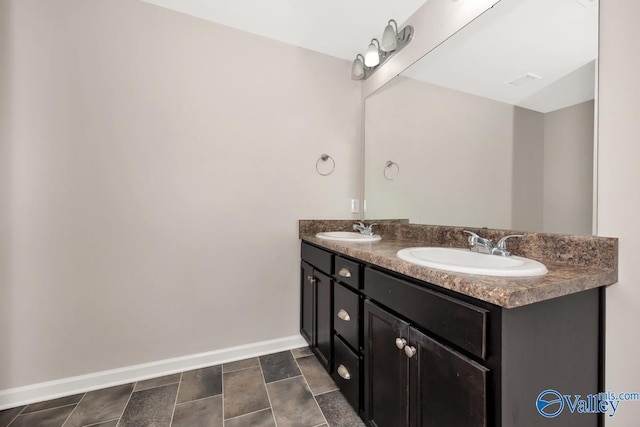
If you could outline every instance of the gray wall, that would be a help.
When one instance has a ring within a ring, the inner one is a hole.
[[[545,114],[516,106],[514,110],[513,133],[513,154],[512,173],[513,177],[512,212],[512,229],[534,231],[543,230],[544,198],[544,148]]]
[[[10,312],[11,308],[10,297],[11,296],[9,283],[11,276],[10,267],[11,240],[10,195],[12,170],[11,165],[11,145],[8,141],[10,133],[9,126],[9,92],[10,88],[8,63],[10,26],[8,2],[0,1],[0,339],[9,341],[12,333],[12,326]],[[10,359],[9,346],[4,342],[0,347],[0,367],[9,366]],[[3,368],[0,368],[0,374],[4,376]]]
[[[594,134],[593,130],[594,114],[594,101],[590,101],[547,113],[544,118],[544,220],[543,229],[548,232],[574,234],[592,234],[593,190],[593,174]]]
[[[7,388],[299,334],[299,247],[296,221],[301,218],[349,218],[349,199],[359,195],[359,85],[349,80],[349,62],[286,45],[136,1],[126,0],[0,0],[0,72],[0,120],[6,125],[6,99],[11,99],[10,129],[1,127],[0,163],[0,390]],[[336,159],[336,171],[329,177],[318,176],[314,162],[325,151]]]
[[[593,100],[545,114],[399,76],[365,100],[365,192],[368,218],[409,218],[412,222],[582,234],[592,234],[593,186]],[[388,180],[382,175],[387,160],[398,162],[401,172],[395,180]]]
[[[367,99],[365,109],[365,195],[367,202],[367,218],[410,218],[411,222],[429,224],[483,226],[494,228],[508,228],[511,223],[513,124],[513,106],[403,77],[398,77]],[[398,162],[401,171],[396,180],[386,180],[382,172],[387,160]]]
[[[637,71],[640,66],[640,53],[637,48],[637,41],[640,35],[637,18],[640,14],[640,3],[634,0],[600,1],[599,107],[598,194],[598,235],[619,237],[619,283],[606,288],[606,389],[615,392],[640,392],[640,343],[637,338],[637,328],[640,323],[640,294],[638,261],[640,257],[640,228],[638,222],[640,207],[640,169],[639,165],[640,153],[640,105],[638,101],[640,90]],[[615,416],[606,420],[606,427],[625,427],[637,425],[640,418],[640,402],[621,402]]]

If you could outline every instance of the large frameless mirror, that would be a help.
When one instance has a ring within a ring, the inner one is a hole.
[[[595,99],[598,41],[598,9],[596,0],[502,0],[367,98],[365,102],[365,219],[408,218],[413,223],[456,225],[576,234],[592,234],[594,206],[594,153],[596,104]]]

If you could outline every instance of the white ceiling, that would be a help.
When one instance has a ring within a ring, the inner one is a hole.
[[[598,52],[598,13],[597,0],[593,0],[591,6],[584,6],[576,0],[502,0],[493,7],[427,55],[403,74],[423,81],[546,113],[595,98],[595,62]],[[507,84],[529,73],[541,77],[516,87]]]
[[[394,19],[400,24],[422,5],[426,0],[278,0],[141,0],[160,6],[255,34],[343,59],[353,60],[357,53],[364,53],[371,39],[375,37],[379,39],[389,19]]]

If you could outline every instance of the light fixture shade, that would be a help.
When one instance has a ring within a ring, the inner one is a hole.
[[[398,44],[397,24],[394,20],[390,20],[383,33],[382,40],[379,48],[385,52],[389,52],[393,51],[397,48]]]
[[[364,64],[368,67],[373,67],[377,66],[380,62],[379,47],[379,43],[377,39],[372,39],[372,40],[366,52],[365,57]]]
[[[362,55],[358,54],[352,65],[351,74],[351,78],[354,80],[361,80],[363,79],[365,75],[364,64],[364,59]]]

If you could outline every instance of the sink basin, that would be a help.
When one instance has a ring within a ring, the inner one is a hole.
[[[515,256],[506,257],[473,252],[467,249],[443,247],[410,247],[398,251],[396,256],[401,259],[422,266],[443,270],[462,273],[496,276],[518,277],[525,276],[538,276],[546,274],[548,270],[542,263],[526,258]]]
[[[316,237],[323,239],[340,241],[351,242],[373,242],[381,240],[381,236],[377,235],[370,236],[361,234],[356,232],[346,232],[338,231],[336,232],[325,232],[317,233]]]

